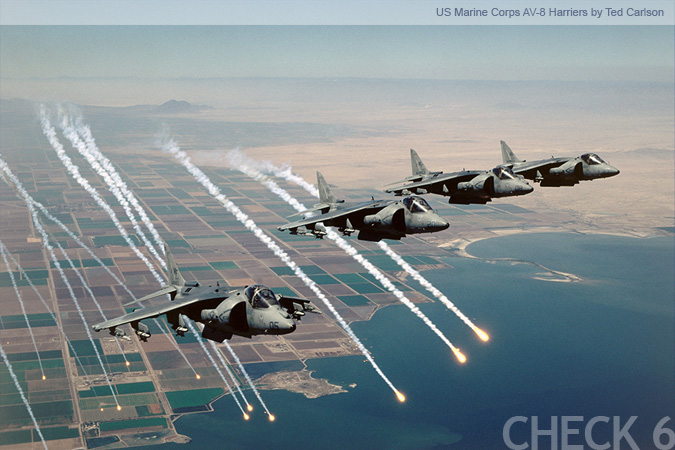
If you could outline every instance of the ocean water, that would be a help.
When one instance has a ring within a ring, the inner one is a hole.
[[[270,424],[258,404],[250,421],[244,422],[233,400],[227,396],[214,403],[214,413],[186,415],[176,421],[178,431],[193,438],[188,445],[169,444],[163,448],[302,449],[506,449],[502,435],[504,425],[511,416],[538,417],[541,429],[550,428],[552,416],[582,416],[585,422],[596,416],[618,417],[621,425],[637,415],[629,433],[641,448],[653,448],[652,431],[663,417],[675,415],[675,241],[671,238],[638,239],[600,235],[560,234],[527,234],[480,241],[468,247],[469,253],[483,259],[447,257],[452,269],[428,271],[424,275],[492,337],[489,343],[480,342],[470,329],[439,303],[421,305],[422,309],[469,358],[465,366],[458,363],[446,346],[402,305],[383,309],[368,322],[354,323],[353,328],[392,382],[409,398],[402,405],[362,357],[332,358],[308,361],[314,376],[340,385],[357,384],[348,393],[312,399],[285,391],[263,391],[261,395],[278,420]],[[582,278],[575,283],[541,280],[546,270],[527,261]],[[530,422],[513,426],[510,436],[515,443],[531,442]],[[597,443],[611,442],[612,422],[593,427],[593,437]],[[584,421],[571,424],[582,431],[569,439],[570,444],[584,444]],[[539,439],[539,449],[551,448],[550,438]],[[673,430],[672,420],[665,425]]]

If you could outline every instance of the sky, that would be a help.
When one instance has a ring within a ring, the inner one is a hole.
[[[468,80],[532,80],[669,82],[673,80],[674,31],[672,27],[663,26],[319,26],[1,26],[0,31],[0,75],[2,79],[105,78],[129,78],[296,77],[320,77],[397,78]]]

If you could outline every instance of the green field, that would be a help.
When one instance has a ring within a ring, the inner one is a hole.
[[[205,389],[200,389],[180,391],[172,391],[166,392],[167,400],[168,398],[170,404],[173,409],[200,406],[206,405],[225,392],[222,388],[203,388]]]

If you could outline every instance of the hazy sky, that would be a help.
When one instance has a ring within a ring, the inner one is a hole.
[[[5,79],[72,77],[98,78],[105,77],[172,78],[245,77],[343,77],[508,80],[673,81],[674,27],[660,26],[332,26],[328,27],[308,26],[1,26],[0,31],[0,76]]]

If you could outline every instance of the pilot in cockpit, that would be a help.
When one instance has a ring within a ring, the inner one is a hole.
[[[499,167],[492,169],[493,174],[502,180],[512,179],[516,179],[516,175],[513,173],[512,169],[504,167]]]
[[[419,213],[429,211],[432,209],[428,203],[422,198],[417,196],[411,196],[403,199],[403,203],[406,207],[411,213]]]
[[[247,288],[245,292],[248,299],[253,308],[263,309],[275,305],[279,305],[278,301],[274,293],[268,288],[264,286],[260,285],[252,285]]]
[[[606,164],[606,162],[600,157],[596,154],[592,153],[587,153],[589,154],[584,154],[580,157],[584,162],[590,165]]]

